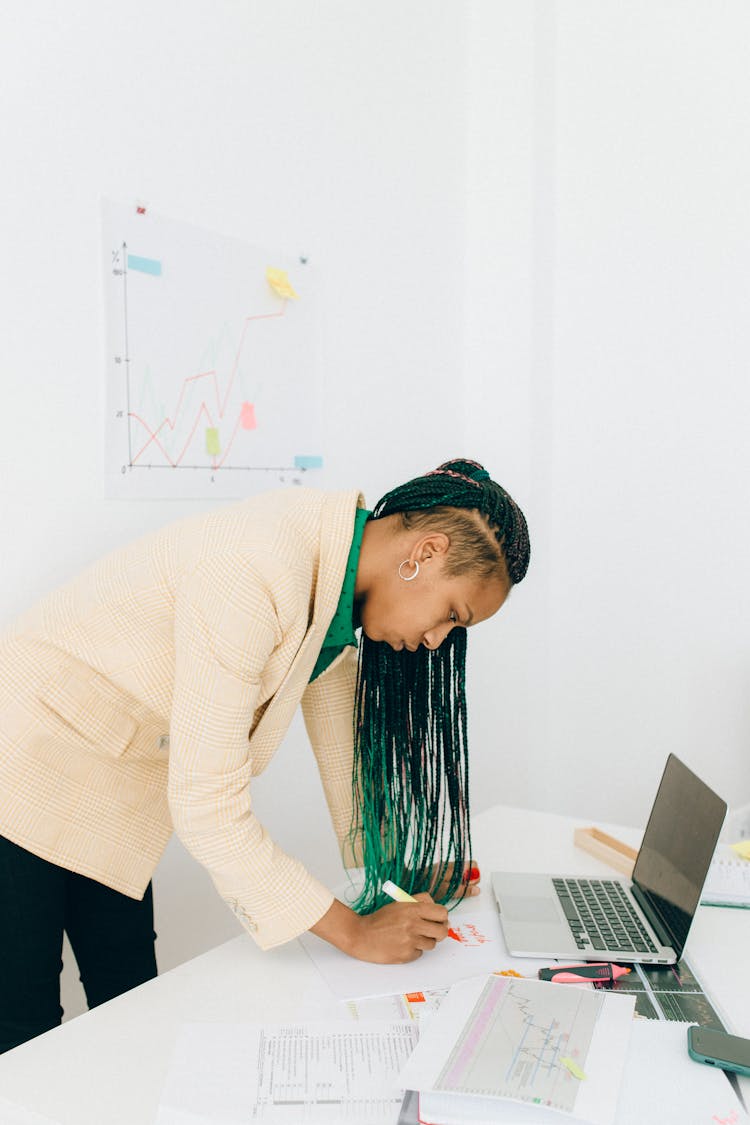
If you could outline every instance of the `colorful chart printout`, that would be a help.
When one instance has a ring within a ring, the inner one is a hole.
[[[286,259],[278,253],[155,215],[112,203],[103,204],[103,246],[107,340],[106,471],[108,495],[138,498],[240,497],[285,484],[318,483],[324,460],[321,446],[315,344],[315,274],[306,261]]]

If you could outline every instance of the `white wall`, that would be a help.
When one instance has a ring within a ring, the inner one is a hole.
[[[5,112],[0,117],[3,238],[1,368],[7,415],[0,451],[0,496],[6,536],[0,597],[3,620],[110,547],[197,507],[189,502],[115,502],[102,499],[103,338],[98,243],[98,198],[143,199],[156,211],[310,258],[320,272],[327,486],[361,485],[372,500],[393,483],[460,451],[484,460],[526,508],[532,531],[533,567],[498,619],[471,634],[469,675],[474,806],[480,809],[499,800],[625,821],[644,819],[666,751],[674,749],[736,803],[750,799],[748,768],[747,442],[748,274],[748,8],[741,2],[478,0],[210,2],[55,3],[32,0],[4,18],[0,46]],[[256,808],[278,839],[331,881],[339,870],[319,786],[299,722],[255,792]],[[238,931],[235,920],[175,842],[156,875],[158,950],[162,969]],[[68,963],[64,997],[69,1014],[81,1009],[73,970]]]
[[[475,792],[482,807],[497,799],[609,819],[643,822],[668,750],[678,753],[734,805],[750,800],[750,634],[748,490],[750,471],[748,360],[750,356],[750,139],[748,135],[750,10],[744,2],[575,1],[522,3],[474,2],[469,37],[467,416],[468,444],[493,463],[506,461],[531,520],[533,561],[527,582],[514,593],[500,628],[472,637],[473,733],[483,752],[474,758]]]
[[[149,204],[153,210],[292,254],[304,253],[320,273],[325,473],[320,483],[333,487],[361,486],[372,501],[394,484],[464,450],[460,392],[463,241],[463,14],[460,7],[427,1],[368,4],[338,0],[251,2],[203,0],[118,3],[82,0],[64,8],[51,0],[30,0],[3,16],[0,38],[3,261],[0,353],[6,420],[0,450],[0,494],[4,529],[0,616],[5,620],[103,551],[197,507],[189,502],[127,502],[102,499],[103,336],[99,244],[99,196]],[[256,791],[256,805],[273,833],[330,877],[336,861],[320,789],[300,727]],[[156,878],[158,955],[163,968],[237,931],[235,920],[177,845],[170,848]],[[67,968],[65,1005],[70,1014],[81,1006],[74,970]]]

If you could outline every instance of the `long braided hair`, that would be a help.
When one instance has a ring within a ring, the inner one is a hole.
[[[361,854],[366,879],[353,909],[370,914],[388,901],[380,888],[387,878],[411,892],[436,889],[448,879],[437,901],[445,903],[465,894],[464,865],[471,857],[465,680],[466,628],[453,628],[437,649],[395,650],[385,643],[372,641],[363,633],[360,644],[354,726],[353,806],[355,811],[350,836],[353,849]],[[469,573],[480,578],[501,577],[509,587],[523,580],[528,567],[530,548],[526,517],[506,491],[476,461],[453,460],[388,492],[374,508],[371,519],[400,514],[404,527],[439,526],[451,529],[451,547],[446,557],[445,574]]]

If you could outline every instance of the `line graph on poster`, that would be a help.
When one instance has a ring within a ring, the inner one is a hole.
[[[107,352],[106,439],[106,475],[108,495],[149,498],[238,497],[270,487],[313,482],[322,466],[315,333],[315,277],[309,265],[234,239],[107,201],[102,210]]]

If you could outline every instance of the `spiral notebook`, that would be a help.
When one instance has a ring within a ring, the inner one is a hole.
[[[721,845],[715,851],[701,895],[701,904],[711,906],[727,906],[750,909],[750,860],[744,859],[733,850],[731,846]]]

